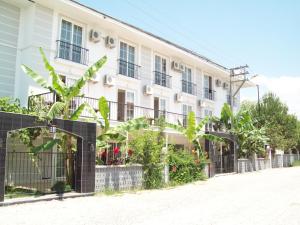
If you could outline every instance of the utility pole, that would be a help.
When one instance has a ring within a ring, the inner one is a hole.
[[[248,65],[243,65],[245,66],[240,66],[232,68],[229,69],[230,73],[230,77],[229,92],[229,101],[231,109],[233,109],[233,104],[234,98],[244,84],[248,79],[247,76],[249,73],[247,69],[248,67]],[[237,89],[233,94],[233,88],[235,83],[240,83]]]

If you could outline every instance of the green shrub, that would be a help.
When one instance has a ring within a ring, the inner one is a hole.
[[[195,158],[192,154],[189,153],[184,150],[170,150],[169,153],[169,169],[170,181],[173,183],[178,184],[182,184],[192,182],[198,180],[200,180],[204,178],[202,171],[204,167],[204,162],[201,162]]]
[[[298,166],[300,166],[300,160],[295,160],[292,164],[293,167]]]
[[[145,131],[143,132],[140,131],[131,133],[132,139],[129,143],[129,146],[132,152],[130,159],[130,163],[138,163],[143,165],[144,177],[144,188],[149,189],[157,188],[161,187],[163,183],[162,170],[163,167],[161,163],[161,153],[163,145],[163,140],[161,137],[159,132],[151,131]]]
[[[71,191],[72,189],[70,185],[68,185],[63,181],[58,181],[52,186],[51,190],[58,194],[62,194],[62,193]]]

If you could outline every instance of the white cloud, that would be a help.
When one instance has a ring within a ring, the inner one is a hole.
[[[291,113],[296,114],[300,119],[300,77],[283,76],[274,78],[270,78],[262,75],[253,79],[253,82],[257,83],[260,87],[261,95],[262,95],[268,91],[270,91],[274,93],[285,103],[286,103],[289,108],[290,112]],[[247,91],[241,93],[242,97],[241,95],[242,100],[256,100],[256,94],[253,95],[253,91],[251,92],[247,92]]]

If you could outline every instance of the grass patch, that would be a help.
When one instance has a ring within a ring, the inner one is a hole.
[[[292,164],[293,167],[300,166],[300,160],[295,160]]]
[[[28,189],[21,188],[17,187],[13,187],[7,186],[5,188],[5,198],[7,199],[18,198],[25,197],[36,196],[34,197],[42,196],[43,194],[43,193],[36,191]]]

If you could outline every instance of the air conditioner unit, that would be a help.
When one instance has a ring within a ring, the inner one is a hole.
[[[144,88],[144,94],[148,95],[152,95],[153,93],[153,87],[149,85],[145,85]]]
[[[226,89],[230,88],[229,87],[229,84],[225,82],[223,84],[223,88]]]
[[[106,75],[104,79],[104,85],[108,86],[112,86],[115,85],[115,78],[114,77],[110,75]]]
[[[116,47],[116,42],[114,38],[110,36],[107,36],[105,40],[105,43],[106,47],[111,48],[111,49]]]
[[[172,61],[172,65],[171,63],[172,67],[172,69],[176,71],[183,72],[184,68],[184,65],[177,61]]]
[[[101,33],[99,31],[92,29],[90,31],[90,35],[89,37],[90,41],[91,41],[95,43],[99,42],[101,38]]]
[[[222,84],[221,80],[218,79],[217,78],[215,82],[217,87],[221,87]]]
[[[177,93],[175,96],[175,100],[178,102],[182,102],[183,101],[183,97],[182,93]]]

